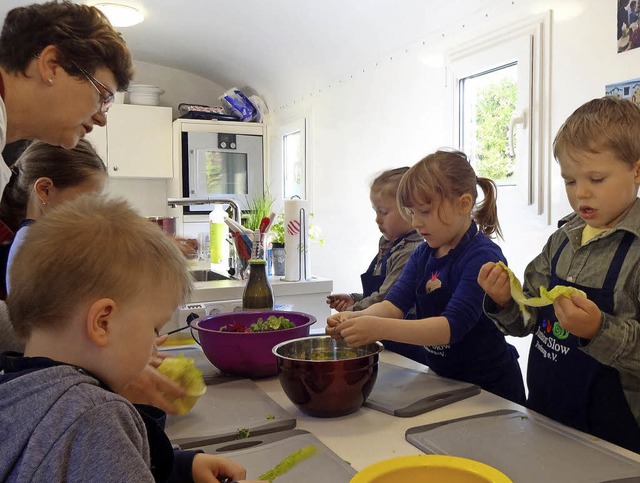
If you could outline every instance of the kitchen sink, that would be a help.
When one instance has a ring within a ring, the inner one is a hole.
[[[191,273],[193,277],[196,282],[209,281],[228,280],[232,280],[231,277],[212,270],[202,269],[204,270],[192,270]]]

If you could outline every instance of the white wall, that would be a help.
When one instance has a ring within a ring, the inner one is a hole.
[[[155,85],[165,90],[164,94],[160,96],[160,106],[173,107],[173,115],[174,119],[180,115],[177,108],[180,103],[202,104],[212,106],[219,106],[218,97],[226,90],[221,86],[194,74],[145,62],[135,61],[135,75],[132,84],[146,84]],[[113,194],[123,197],[128,200],[145,216],[168,216],[167,195],[167,181],[163,180],[141,179],[110,179],[108,191]]]
[[[445,67],[428,67],[448,49],[485,35],[492,30],[551,9],[551,137],[555,134],[565,118],[584,101],[603,95],[605,84],[637,77],[640,60],[640,50],[617,54],[615,1],[591,0],[508,1],[492,0],[485,2],[485,11],[473,18],[462,19],[458,25],[443,26],[440,32],[426,33],[424,38],[366,66],[354,63],[353,70],[338,81],[305,99],[293,99],[272,111],[272,133],[277,126],[302,115],[310,116],[310,140],[312,147],[312,206],[314,222],[322,228],[325,241],[324,247],[313,247],[311,261],[313,274],[334,279],[334,291],[352,292],[360,287],[359,276],[376,252],[378,236],[368,197],[368,185],[374,175],[387,168],[414,164],[423,156],[439,147],[451,145],[453,139],[452,88],[445,84]],[[548,154],[552,180],[551,219],[555,221],[570,211],[556,164]],[[513,261],[523,267],[540,249],[547,234],[519,250],[508,247]],[[537,226],[541,220],[532,220]]]

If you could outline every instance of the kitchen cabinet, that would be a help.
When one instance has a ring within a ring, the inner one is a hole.
[[[113,104],[108,113],[108,122],[106,127],[94,127],[93,131],[87,135],[87,139],[93,143],[98,153],[107,165],[109,176],[115,178],[173,178],[172,147],[172,109],[167,107],[130,105],[126,104]]]

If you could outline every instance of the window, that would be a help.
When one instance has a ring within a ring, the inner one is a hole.
[[[548,72],[548,55],[542,56],[543,49],[547,48],[549,17],[545,15],[487,39],[477,41],[472,45],[450,53],[450,67],[453,78],[455,125],[455,144],[469,156],[478,175],[492,178],[499,186],[503,208],[513,208],[501,218],[522,217],[523,210],[532,216],[542,215],[549,224],[549,188],[547,183],[549,154],[548,123],[549,110],[546,104],[548,83],[544,81]]]
[[[306,137],[305,120],[303,119],[285,125],[281,130],[283,187],[283,196],[285,199],[297,196],[302,199],[306,199]]]

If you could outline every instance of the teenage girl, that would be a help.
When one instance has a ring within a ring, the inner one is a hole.
[[[521,404],[525,399],[524,386],[515,348],[506,342],[504,336],[483,312],[483,291],[477,282],[477,274],[481,266],[488,261],[505,261],[501,249],[488,237],[501,234],[497,217],[496,186],[489,178],[478,178],[465,155],[456,151],[438,151],[421,160],[404,175],[399,185],[397,198],[401,213],[426,241],[413,252],[401,275],[384,300],[361,311],[338,313],[328,318],[326,332],[336,338],[343,338],[350,347],[358,347],[382,339],[424,345],[427,351],[427,365],[439,375],[476,384],[484,389]],[[402,319],[415,304],[417,320]],[[477,205],[477,184],[484,191],[484,200]]]
[[[398,186],[403,175],[410,170],[408,166],[385,171],[375,178],[370,188],[370,200],[376,215],[375,220],[382,235],[379,241],[379,249],[365,273],[361,275],[363,293],[341,293],[328,296],[327,302],[331,308],[340,311],[360,311],[376,303],[383,301],[391,288],[401,274],[405,264],[417,246],[424,242],[420,234],[413,229],[410,222],[404,219],[400,213],[396,200]],[[423,364],[426,364],[426,350],[422,345],[406,344],[393,341],[383,341],[385,348],[401,354]],[[415,310],[411,310],[407,317],[415,319]]]
[[[8,274],[13,258],[23,241],[29,225],[62,202],[73,199],[84,193],[102,193],[107,184],[108,177],[105,165],[88,141],[81,139],[75,148],[67,149],[38,141],[31,143],[12,167],[12,176],[5,190],[0,207],[0,217],[9,226],[17,230],[9,251],[5,274]],[[7,294],[9,289],[7,276]]]

